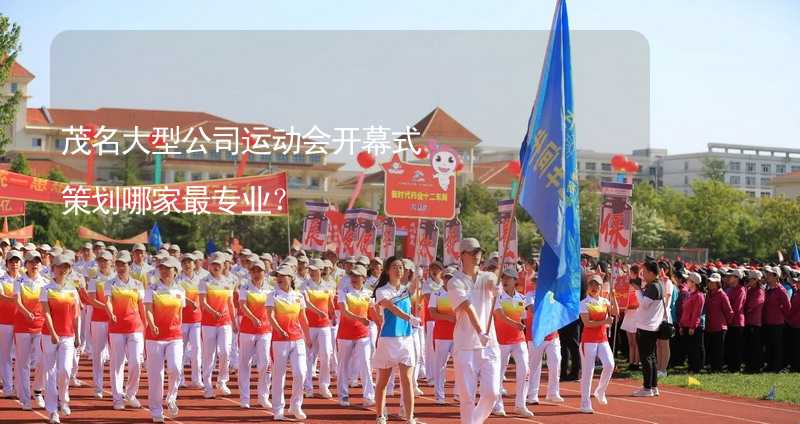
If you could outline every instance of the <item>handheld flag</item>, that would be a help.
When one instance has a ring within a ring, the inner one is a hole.
[[[148,239],[148,244],[154,247],[156,251],[160,249],[162,245],[162,241],[159,228],[156,222],[154,224],[150,231]]]
[[[212,240],[208,240],[206,246],[206,254],[210,254],[216,252],[218,249],[214,241]]]
[[[800,262],[800,251],[796,242],[795,241],[793,248],[792,256],[792,260],[797,263],[798,262]]]
[[[766,400],[774,401],[776,398],[776,385],[773,384],[766,396],[763,398]]]
[[[701,386],[701,382],[697,379],[695,377],[689,376],[688,376],[687,380],[687,384],[689,387],[696,386]]]
[[[537,225],[545,241],[542,248],[535,298],[533,337],[535,345],[540,345],[546,335],[578,319],[581,271],[580,267],[579,198],[571,77],[570,49],[568,19],[565,0],[559,0],[556,7],[537,95],[528,125],[527,133],[520,149],[521,176],[520,203]]]

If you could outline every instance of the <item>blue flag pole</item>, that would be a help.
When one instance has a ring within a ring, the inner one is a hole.
[[[535,345],[541,345],[545,336],[578,319],[580,288],[580,229],[579,196],[572,91],[569,31],[566,0],[558,0],[554,15],[543,68],[533,109],[529,119],[527,132],[520,148],[521,177],[519,203],[533,219],[544,239],[540,257],[540,265],[535,296],[534,311],[533,340]]]

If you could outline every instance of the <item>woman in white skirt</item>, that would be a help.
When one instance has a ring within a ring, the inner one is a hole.
[[[420,327],[421,321],[411,313],[411,295],[417,290],[418,278],[415,276],[407,287],[401,284],[404,273],[403,259],[393,256],[386,260],[384,268],[374,291],[375,303],[383,317],[383,324],[379,334],[376,350],[372,360],[372,365],[378,372],[376,391],[376,412],[378,424],[386,424],[385,407],[386,388],[393,368],[398,366],[400,373],[403,410],[406,415],[409,424],[415,424],[414,413],[413,368],[417,361],[412,336],[412,325]]]

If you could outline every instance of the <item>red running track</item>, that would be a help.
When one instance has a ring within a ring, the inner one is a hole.
[[[662,387],[659,398],[633,398],[629,394],[637,388],[638,380],[612,380],[608,393],[609,405],[601,406],[594,402],[595,414],[589,415],[579,413],[579,386],[577,382],[561,382],[561,393],[566,402],[562,404],[544,404],[528,406],[536,415],[531,418],[519,418],[512,415],[514,386],[512,369],[504,386],[511,396],[504,398],[508,417],[491,417],[487,423],[558,423],[568,422],[572,424],[593,423],[681,423],[700,420],[704,423],[800,424],[800,406],[775,402],[751,400],[671,387]],[[184,423],[256,423],[271,421],[273,414],[258,407],[255,401],[255,378],[251,379],[253,394],[253,407],[248,410],[239,409],[238,390],[234,376],[230,385],[233,392],[230,396],[204,400],[199,389],[180,389],[178,401],[180,413],[177,418],[165,422]],[[103,400],[94,399],[92,388],[85,386],[70,389],[72,416],[61,418],[62,423],[143,423],[152,422],[147,409],[115,411],[111,408],[110,393],[106,392]],[[336,399],[313,398],[304,400],[304,410],[308,416],[307,423],[375,423],[375,409],[365,409],[355,406],[345,408],[338,406]],[[450,405],[435,405],[431,387],[422,387],[425,394],[416,399],[416,415],[419,423],[453,423],[458,421],[458,405],[452,402],[452,368],[448,373],[451,379],[445,388]],[[45,410],[21,411],[16,400],[0,399],[0,423],[41,423],[47,421]],[[143,372],[138,399],[147,406],[147,377]],[[396,414],[399,407],[399,392],[387,400],[390,414]],[[80,377],[86,385],[91,378],[88,362],[82,362]],[[353,388],[351,392],[351,403],[358,406],[361,401],[360,388]],[[291,380],[287,379],[287,401],[289,396]],[[403,422],[395,416],[390,416],[390,422]]]

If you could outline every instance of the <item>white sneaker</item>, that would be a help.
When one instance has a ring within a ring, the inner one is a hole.
[[[588,407],[582,407],[580,408],[580,412],[586,414],[594,414],[594,411],[592,407],[590,406]]]
[[[125,400],[126,405],[132,408],[136,409],[141,408],[141,404],[135,396],[129,398]]]
[[[272,405],[268,398],[268,396],[260,396],[259,399],[259,403],[262,408],[270,410],[272,409]]]
[[[61,405],[61,412],[64,416],[68,416],[71,415],[71,409],[67,403],[65,403]]]
[[[376,400],[367,398],[363,400],[363,402],[362,406],[365,408],[369,408],[375,405],[375,401]]]
[[[515,408],[515,414],[516,414],[522,417],[533,417],[534,413],[529,410],[526,407],[522,406],[524,407],[519,407]]]
[[[548,396],[544,399],[548,402],[553,403],[563,403],[565,402],[563,398],[559,395],[555,395],[557,396]]]
[[[653,397],[654,395],[653,390],[649,389],[642,388],[633,392],[632,395],[634,397]]]
[[[167,407],[168,411],[168,415],[170,418],[174,418],[178,416],[179,412],[179,409],[176,403],[174,400],[169,402]]]
[[[290,407],[289,412],[289,413],[293,415],[296,419],[303,420],[307,418],[306,414],[299,408],[295,409]]]
[[[417,396],[421,396],[424,395],[424,392],[418,387],[415,388],[415,393]]]
[[[534,398],[531,398],[527,399],[526,403],[529,405],[538,405],[540,402],[538,397]]]
[[[58,413],[57,412],[53,412],[55,413],[50,414],[49,423],[54,424],[60,424],[60,418]]]
[[[506,415],[504,409],[497,409],[492,411],[491,415],[505,417]]]
[[[327,399],[331,399],[333,396],[329,389],[325,388],[322,389],[321,388],[319,394],[321,398]]]
[[[21,407],[22,410],[28,411],[32,410],[32,406],[29,404],[22,404]]]
[[[667,377],[667,372],[665,371],[657,371],[657,377],[659,378],[663,378]]]
[[[415,418],[411,418],[407,420],[406,424],[416,424],[417,422]]]
[[[115,401],[113,404],[113,409],[116,410],[123,410],[125,409],[125,405],[123,401]]]
[[[231,390],[228,387],[226,383],[222,382],[218,384],[218,388],[223,395],[227,396],[231,394]]]
[[[279,415],[275,415],[273,418],[274,421],[288,421],[288,419],[282,414],[277,414]]]
[[[595,391],[593,395],[601,405],[607,405],[608,403],[608,401],[605,395],[605,393],[601,393],[597,391]]]
[[[38,408],[43,409],[45,406],[44,400],[42,394],[35,394],[34,397],[34,401],[35,401]]]
[[[339,399],[338,404],[343,407],[349,407],[350,405],[349,399],[348,397],[344,397]]]
[[[441,405],[446,405],[447,403],[446,399],[444,398],[436,398],[435,401],[436,404]]]
[[[660,396],[660,392],[658,388],[657,387],[653,387],[655,388],[652,388],[653,394],[655,396]]]
[[[211,399],[215,398],[215,394],[213,390],[214,389],[206,389],[205,391],[204,389],[203,397],[206,399]]]
[[[152,418],[152,422],[155,423],[164,423],[164,418],[160,416],[156,416]]]
[[[240,408],[245,409],[250,409],[250,404],[245,402],[240,402]]]
[[[507,390],[503,387],[502,386],[500,392],[501,396],[507,396]]]
[[[73,387],[79,387],[83,386],[83,382],[76,377],[73,377],[71,380],[70,385]]]
[[[313,390],[314,389],[304,389],[304,397],[307,398],[312,398],[314,397]]]
[[[94,398],[97,399],[102,399],[103,397],[103,392],[101,391],[97,391],[97,389],[94,393]]]
[[[387,424],[387,420],[385,416],[381,416],[376,418],[376,424]]]

